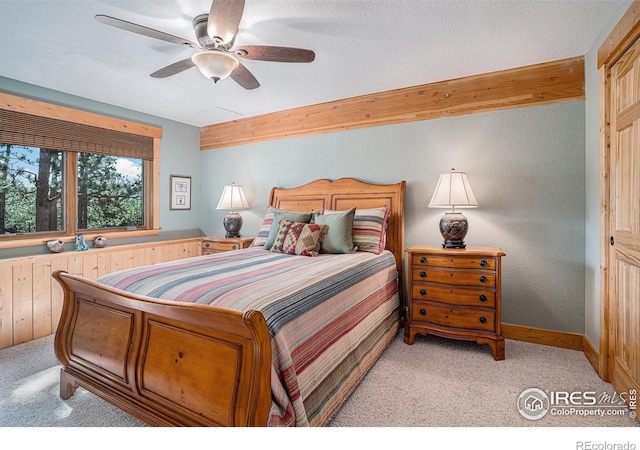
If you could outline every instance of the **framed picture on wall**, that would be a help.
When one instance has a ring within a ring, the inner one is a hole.
[[[171,175],[170,178],[170,210],[191,210],[191,177]]]

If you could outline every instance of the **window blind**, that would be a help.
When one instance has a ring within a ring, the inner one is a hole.
[[[0,143],[61,150],[73,152],[83,152],[115,156],[153,160],[153,137],[146,136],[61,120],[56,118],[44,117],[10,110],[0,109]]]

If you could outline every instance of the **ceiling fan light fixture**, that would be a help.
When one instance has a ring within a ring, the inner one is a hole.
[[[196,65],[202,74],[206,77],[211,79],[215,82],[226,78],[239,66],[239,62],[234,56],[219,50],[208,50],[196,53],[191,58],[192,62]]]

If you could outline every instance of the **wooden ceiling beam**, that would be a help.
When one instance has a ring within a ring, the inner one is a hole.
[[[200,150],[209,150],[279,139],[391,124],[435,119],[454,116],[584,99],[584,56],[566,59],[428,84],[355,97],[206,126],[201,129]]]

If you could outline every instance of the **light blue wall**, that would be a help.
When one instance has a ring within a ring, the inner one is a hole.
[[[240,212],[244,218],[243,234],[254,235],[259,228],[272,186],[293,187],[320,178],[352,177],[375,183],[390,183],[407,180],[405,244],[441,244],[438,224],[444,210],[426,208],[439,174],[452,168],[467,172],[480,207],[463,211],[470,223],[466,244],[500,246],[506,254],[503,271],[503,322],[577,333],[584,332],[585,156],[584,142],[585,130],[584,101],[573,102],[427,121],[377,127],[275,141],[202,152],[200,172],[203,191],[201,227],[205,234],[221,234],[224,212],[214,210],[225,183],[243,184],[252,209]]]
[[[112,242],[119,243],[140,242],[146,240],[169,239],[198,235],[201,203],[201,191],[199,187],[199,146],[200,132],[199,128],[153,116],[74,96],[6,78],[0,76],[0,92],[24,97],[136,122],[162,128],[160,176],[160,226],[162,230],[160,236],[146,238],[122,239]],[[191,175],[193,186],[192,209],[188,211],[169,211],[169,180],[171,174],[184,175]],[[0,257],[21,256],[38,253],[46,253],[46,248],[42,247],[29,247],[22,249],[0,249]]]
[[[597,53],[599,48],[621,18],[631,5],[632,1],[623,1],[620,5],[606,27],[601,32],[589,51],[585,56],[586,125],[586,222],[585,265],[585,334],[595,348],[599,350],[600,330],[600,236],[601,230],[600,221],[600,84],[597,63]]]
[[[599,340],[600,195],[599,190],[599,85],[596,64],[597,49],[632,2],[624,1],[586,55],[586,102],[574,102],[407,124],[393,125],[199,152],[199,130],[194,127],[131,111],[0,77],[0,91],[161,127],[164,131],[161,146],[161,239],[194,235],[201,229],[206,234],[221,234],[224,212],[215,210],[223,185],[232,182],[244,185],[252,209],[241,213],[245,219],[244,234],[253,235],[259,227],[271,186],[293,187],[320,178],[352,177],[379,183],[407,180],[406,223],[406,244],[440,242],[438,223],[443,211],[427,209],[427,205],[439,173],[453,168],[467,171],[480,205],[478,209],[464,210],[471,224],[467,240],[468,245],[496,245],[504,249],[503,322],[585,334],[597,348]],[[193,176],[192,211],[168,211],[168,183],[170,174]],[[20,256],[20,249],[10,255],[4,249],[0,257]]]

